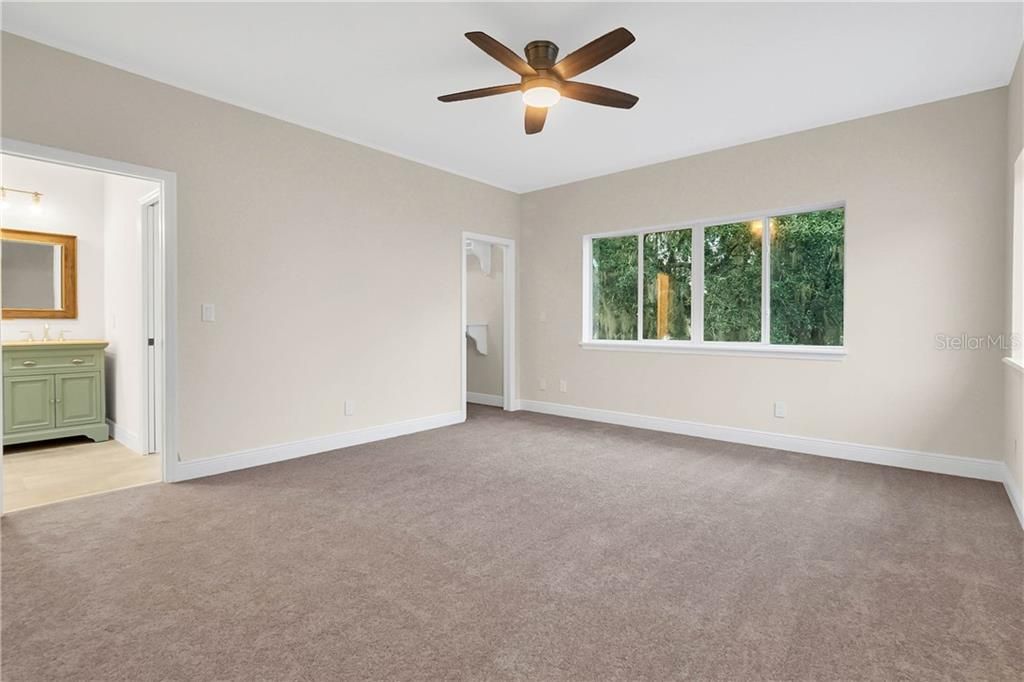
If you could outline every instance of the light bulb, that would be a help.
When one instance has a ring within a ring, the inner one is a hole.
[[[557,103],[560,99],[560,93],[557,82],[549,79],[538,79],[533,81],[523,93],[523,101],[527,106],[541,108],[548,108]]]
[[[41,201],[41,194],[37,193],[33,193],[32,200],[30,207],[30,213],[34,215],[38,215],[42,212]]]

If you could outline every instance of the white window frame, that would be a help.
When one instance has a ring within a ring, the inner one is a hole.
[[[770,219],[774,217],[841,208],[847,210],[844,200],[829,203],[750,213],[584,235],[582,241],[582,289],[583,311],[580,346],[588,350],[629,351],[779,357],[826,360],[840,360],[847,355],[845,332],[847,320],[846,263],[843,264],[843,304],[844,346],[784,345],[770,343],[770,290],[771,278],[770,261],[771,239]],[[704,230],[710,226],[762,220],[762,261],[761,340],[757,342],[704,341]],[[691,281],[692,293],[691,340],[643,340],[643,241],[646,234],[685,229],[692,230],[692,266]],[[592,297],[592,245],[594,239],[636,236],[638,241],[637,312],[637,340],[602,340],[593,338]],[[844,222],[844,243],[846,238],[846,226]]]
[[[1010,355],[1003,359],[1012,368],[1024,373],[1024,151],[1015,160],[1012,192],[1013,212],[1013,228],[1011,254],[1012,261],[1011,274],[1011,342]]]

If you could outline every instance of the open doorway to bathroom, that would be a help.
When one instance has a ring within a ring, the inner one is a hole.
[[[3,342],[3,511],[7,512],[164,480],[160,446],[162,388],[154,351],[161,338],[159,301],[162,296],[161,248],[162,238],[161,184],[156,181],[3,152],[0,156],[0,179],[4,188],[0,217],[0,296],[3,306],[0,334]]]
[[[462,277],[463,287],[462,326],[464,334],[463,345],[463,407],[467,403],[491,406],[512,410],[516,410],[515,329],[515,241],[483,234],[464,232],[462,247]]]

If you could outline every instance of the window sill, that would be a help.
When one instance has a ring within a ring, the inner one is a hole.
[[[631,341],[584,341],[579,344],[585,350],[602,350],[636,352],[677,353],[690,354],[780,358],[837,361],[843,360],[847,354],[846,348],[837,346],[788,346],[753,343],[748,344],[742,343],[711,342],[699,343],[687,342]]]
[[[1003,362],[1007,364],[1010,368],[1015,370],[1020,373],[1024,374],[1024,362],[1014,358],[1008,357],[1004,357]]]

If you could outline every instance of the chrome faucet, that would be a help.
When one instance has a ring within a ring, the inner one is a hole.
[[[58,340],[59,342],[63,342],[67,340],[65,334],[70,332],[73,330],[67,329],[62,329],[59,334]]]

